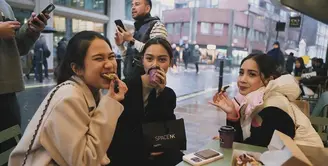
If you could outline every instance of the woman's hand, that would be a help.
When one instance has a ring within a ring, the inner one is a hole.
[[[232,100],[230,99],[229,98],[226,93],[223,93],[219,92],[221,93],[216,93],[214,97],[213,96],[213,101],[209,102],[211,104],[218,107],[219,108],[225,112],[226,112],[228,117],[236,118],[237,116],[236,109],[234,104]]]
[[[118,101],[122,101],[124,99],[125,95],[128,90],[128,89],[125,83],[122,81],[115,75],[116,78],[110,82],[110,87],[108,93],[109,96],[114,99]],[[115,93],[114,88],[115,90],[115,82],[117,82],[119,91],[117,92],[119,93]]]
[[[155,81],[157,86],[155,87],[157,91],[158,92],[162,92],[166,86],[166,74],[164,70],[162,69],[158,69],[156,75],[159,80],[158,82],[157,80]]]

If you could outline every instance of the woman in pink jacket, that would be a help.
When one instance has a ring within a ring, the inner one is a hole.
[[[90,166],[105,165],[110,162],[106,154],[106,151],[110,144],[116,127],[117,120],[123,111],[123,106],[118,102],[124,99],[127,88],[123,82],[117,78],[116,73],[117,66],[115,57],[108,39],[96,32],[88,31],[84,31],[75,35],[69,42],[66,55],[59,67],[57,71],[56,77],[58,85],[47,96],[41,104],[27,127],[21,140],[11,154],[9,160],[9,165],[14,166],[24,165],[33,166],[55,165],[68,166]],[[113,74],[118,84],[119,93],[114,93],[114,82],[105,78],[103,74]],[[108,88],[108,93],[102,96],[99,90]]]

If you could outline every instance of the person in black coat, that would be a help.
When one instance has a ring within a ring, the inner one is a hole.
[[[188,68],[188,64],[191,56],[191,52],[192,52],[190,48],[188,43],[184,45],[183,54],[183,59],[185,66],[185,70],[189,69]]]
[[[280,48],[280,44],[277,40],[273,45],[273,49],[268,52],[267,51],[267,55],[271,56],[275,62],[277,66],[277,69],[281,74],[284,70],[285,64],[285,60],[284,55]]]
[[[172,61],[173,56],[170,44],[165,39],[159,38],[153,38],[146,43],[142,53],[143,57],[142,58],[144,67],[146,74],[129,79],[125,81],[129,90],[128,91],[123,102],[124,107],[124,111],[118,121],[115,133],[111,144],[107,152],[108,156],[111,161],[110,166],[127,166],[131,165],[144,166],[174,166],[182,161],[183,154],[179,149],[179,148],[162,152],[153,152],[145,148],[145,140],[143,139],[142,124],[153,122],[167,121],[176,119],[174,112],[176,105],[176,94],[172,89],[166,86],[166,73]],[[156,77],[152,77],[148,74],[148,70],[155,66],[159,67],[156,72]]]
[[[290,75],[292,73],[293,69],[293,68],[295,61],[294,53],[291,52],[288,56],[286,63],[286,70]]]

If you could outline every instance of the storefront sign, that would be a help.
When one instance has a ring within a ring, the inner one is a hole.
[[[300,28],[301,24],[301,17],[299,16],[295,17],[290,17],[290,25],[288,25],[292,28]]]

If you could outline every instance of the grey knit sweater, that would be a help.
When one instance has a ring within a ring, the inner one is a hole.
[[[29,50],[33,45],[37,38],[38,38],[39,34],[32,33],[28,33],[26,24],[24,24],[19,30],[16,34],[16,37],[11,39],[3,39],[0,35],[0,95],[9,93],[18,92],[24,90],[24,82],[23,82],[21,66],[20,61],[20,55],[24,55],[28,53]],[[5,17],[12,20],[16,20],[13,12],[11,8],[8,3],[4,0],[0,0],[0,11],[4,13]],[[0,23],[4,21],[0,16]]]

